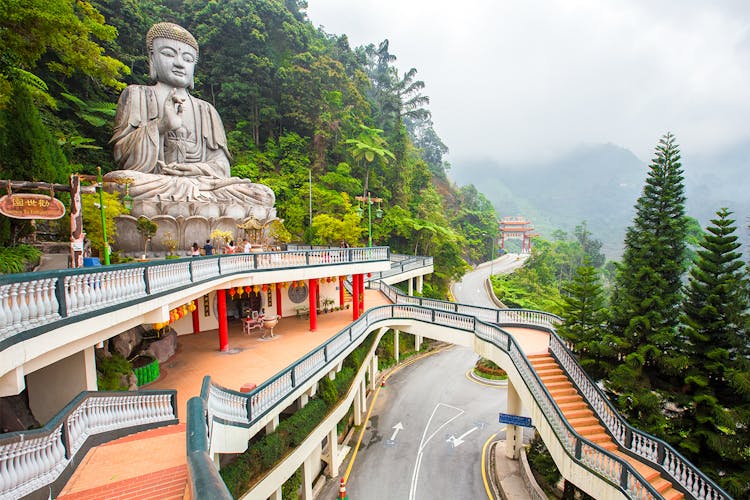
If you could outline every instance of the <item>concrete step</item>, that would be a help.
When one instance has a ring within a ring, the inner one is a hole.
[[[560,397],[571,395],[575,395],[580,397],[576,389],[571,385],[570,387],[566,387],[554,389],[547,388],[553,398],[556,399]]]
[[[546,375],[540,375],[540,378],[545,385],[547,385],[550,383],[562,381],[570,382],[568,378],[565,374],[550,374]]]
[[[577,401],[583,402],[581,396],[576,393],[572,394],[558,395],[560,396],[553,395],[553,398],[558,405],[568,403],[575,402],[579,402]]]

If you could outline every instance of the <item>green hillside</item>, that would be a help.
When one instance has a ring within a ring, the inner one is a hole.
[[[289,241],[337,245],[342,240],[361,245],[367,242],[367,228],[354,197],[369,192],[382,199],[383,218],[373,223],[373,242],[398,252],[434,255],[437,271],[427,284],[426,293],[443,296],[450,280],[463,274],[468,263],[488,258],[488,235],[495,231],[493,207],[473,186],[458,188],[447,181],[443,157],[448,150],[433,129],[424,82],[418,80],[416,68],[400,75],[386,39],[357,49],[350,47],[346,36],[317,31],[305,16],[305,2],[292,0],[156,1],[108,1],[78,2],[36,0],[6,3],[0,17],[0,148],[5,178],[64,182],[69,172],[94,173],[98,164],[106,172],[115,169],[109,147],[115,103],[126,83],[149,84],[144,35],[155,21],[178,22],[194,34],[200,46],[194,94],[214,105],[222,116],[234,162],[231,174],[269,185],[276,193],[278,213]],[[0,241],[14,245],[29,228],[22,223],[0,217]],[[310,203],[308,175],[312,178],[312,215],[308,208]]]

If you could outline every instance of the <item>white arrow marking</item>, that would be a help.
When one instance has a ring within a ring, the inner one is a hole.
[[[394,431],[390,439],[392,441],[394,441],[399,431],[403,430],[404,428],[401,422],[400,422],[393,426]]]
[[[450,436],[446,441],[452,443],[453,447],[454,448],[465,442],[464,439],[466,437],[473,432],[479,429],[475,426],[457,438],[453,435]]]

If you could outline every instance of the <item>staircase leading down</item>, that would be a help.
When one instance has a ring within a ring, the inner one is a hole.
[[[535,354],[527,357],[540,378],[568,421],[578,434],[602,448],[626,460],[667,500],[680,500],[684,498],[683,493],[675,489],[672,483],[661,475],[659,471],[620,451],[616,443],[604,427],[557,362],[550,354]]]

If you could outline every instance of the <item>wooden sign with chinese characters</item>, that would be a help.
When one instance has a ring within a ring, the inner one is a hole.
[[[55,198],[48,195],[24,193],[14,193],[0,197],[0,213],[8,217],[18,219],[38,219],[53,220],[62,218],[65,213],[65,208],[62,202]]]

